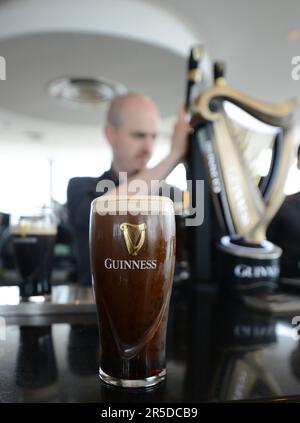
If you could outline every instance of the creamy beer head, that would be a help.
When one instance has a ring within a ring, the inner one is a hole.
[[[106,195],[95,199],[92,203],[92,206],[100,215],[111,214],[109,215],[120,214],[118,215],[127,214],[135,215],[140,214],[147,215],[170,214],[174,214],[174,205],[171,199],[167,197],[157,196],[148,196],[144,195],[136,196],[112,196]]]
[[[55,224],[53,223],[41,221],[39,222],[34,222],[23,219],[17,224],[12,224],[10,227],[10,233],[13,235],[18,235],[22,236],[33,235],[39,236],[46,235],[56,235],[57,233],[57,228]]]
[[[10,221],[10,233],[14,235],[27,236],[27,235],[46,236],[52,236],[57,234],[57,228],[56,219],[54,213],[52,209],[47,207],[41,208],[37,207],[30,209],[24,209],[22,213],[16,214],[12,214]]]
[[[20,296],[29,300],[35,297],[48,296],[51,291],[51,275],[53,254],[53,250],[57,231],[56,220],[52,209],[42,208],[37,210],[33,209],[31,214],[12,214],[10,221],[10,232],[12,236],[12,241],[14,249],[16,266],[20,277]]]

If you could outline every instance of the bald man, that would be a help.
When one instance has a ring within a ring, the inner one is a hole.
[[[104,130],[107,140],[112,149],[113,157],[111,168],[98,178],[87,177],[83,178],[74,178],[69,181],[67,192],[67,201],[70,223],[73,229],[75,245],[77,252],[80,281],[82,285],[91,285],[91,279],[89,257],[89,223],[90,203],[101,194],[95,190],[100,181],[109,180],[115,183],[116,189],[111,190],[110,193],[126,194],[128,185],[132,181],[137,179],[145,182],[144,186],[153,188],[158,190],[150,194],[161,194],[160,186],[151,184],[152,181],[163,181],[184,157],[186,152],[188,127],[183,110],[180,111],[172,135],[170,153],[152,169],[147,169],[146,166],[153,152],[154,144],[159,131],[160,121],[160,115],[156,105],[150,98],[138,93],[129,93],[115,98],[111,103],[107,115],[106,124]],[[127,184],[122,183],[119,179],[119,172],[127,172]]]

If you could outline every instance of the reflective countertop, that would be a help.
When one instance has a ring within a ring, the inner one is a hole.
[[[221,300],[214,284],[197,284],[187,281],[180,286],[174,286],[170,305],[167,340],[167,381],[149,390],[128,390],[110,387],[99,381],[98,374],[98,332],[95,308],[91,292],[78,293],[78,289],[65,289],[71,299],[68,307],[58,309],[48,304],[48,312],[39,312],[29,304],[24,312],[16,312],[17,304],[9,304],[16,310],[0,304],[0,402],[187,402],[247,400],[257,400],[300,395],[300,343],[297,339],[297,332],[290,322],[295,313],[281,317],[274,316],[251,309],[236,299],[225,298]]]

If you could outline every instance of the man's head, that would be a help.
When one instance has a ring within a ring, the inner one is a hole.
[[[131,175],[145,168],[151,156],[153,150],[154,142],[158,132],[160,122],[160,118],[158,110],[154,102],[149,98],[141,94],[133,93],[129,93],[124,95],[116,97],[112,102],[107,113],[107,121],[105,129],[105,133],[113,151],[113,165],[116,171],[126,171]]]

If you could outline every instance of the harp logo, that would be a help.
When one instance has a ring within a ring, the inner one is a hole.
[[[135,256],[136,256],[142,247],[144,243],[145,240],[146,230],[147,227],[145,223],[141,224],[132,224],[124,222],[120,224],[120,228],[123,234],[126,246],[129,254]]]

